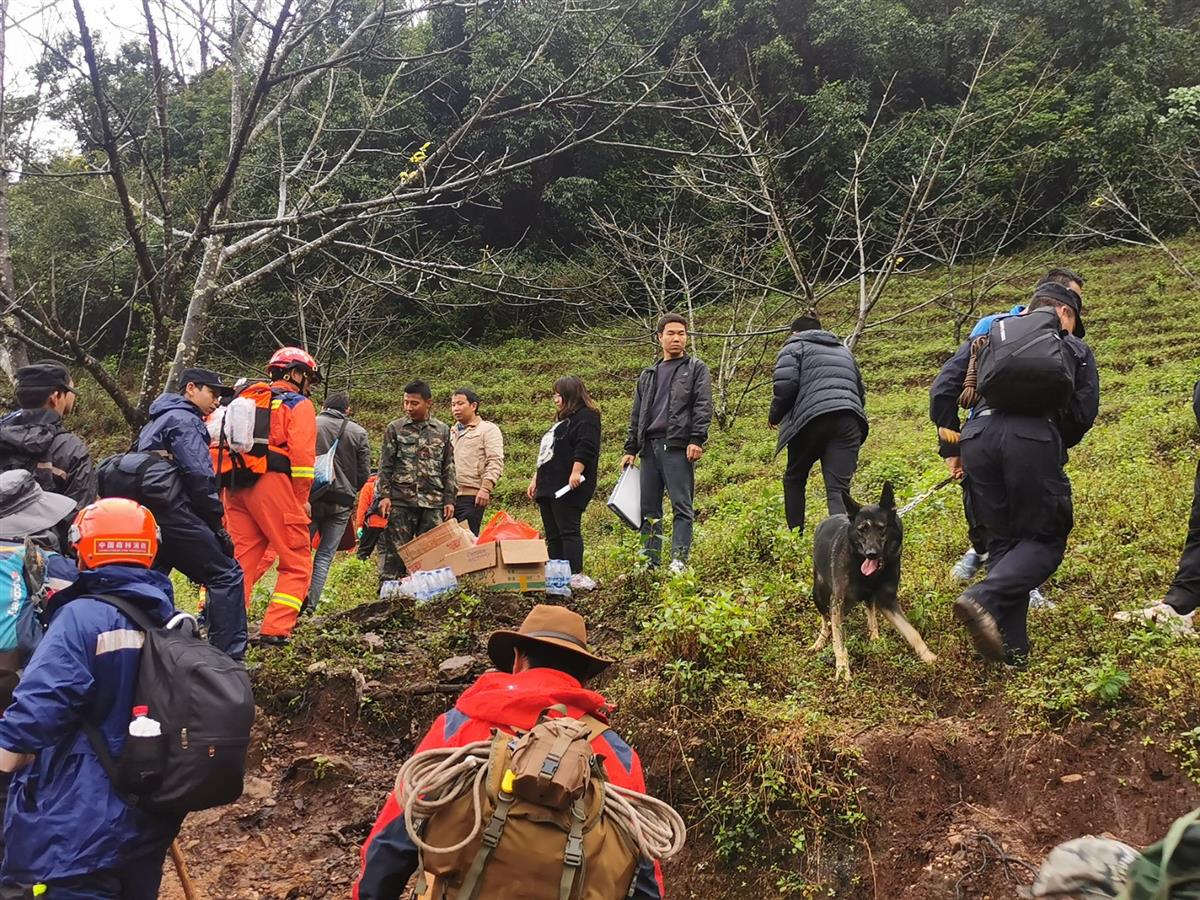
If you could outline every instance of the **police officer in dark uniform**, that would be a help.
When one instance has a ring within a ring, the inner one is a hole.
[[[1200,606],[1200,461],[1197,466],[1189,525],[1184,548],[1177,571],[1163,603],[1178,615],[1190,615]],[[1198,425],[1200,425],[1200,382],[1196,383],[1193,393],[1193,411]]]
[[[960,435],[958,401],[966,380],[971,353],[970,340],[944,365],[931,390],[931,417],[943,442],[943,455],[953,458],[946,448],[951,435],[958,437],[957,454],[961,456],[961,471],[966,473],[971,505],[988,535],[988,577],[965,591],[955,602],[955,615],[969,631],[978,651],[987,659],[1023,666],[1030,652],[1026,624],[1030,591],[1043,583],[1060,565],[1073,521],[1071,486],[1063,467],[1067,459],[1067,450],[1080,442],[1097,418],[1099,399],[1099,383],[1094,356],[1082,339],[1085,333],[1080,295],[1069,288],[1053,282],[1039,285],[1025,314],[1041,309],[1053,309],[1058,316],[1075,364],[1073,397],[1064,409],[1047,409],[1042,416],[1007,414],[980,401]]]
[[[16,372],[16,396],[20,409],[0,418],[0,471],[23,469],[32,472],[42,490],[67,496],[74,500],[76,512],[96,499],[97,479],[89,451],[81,439],[64,428],[63,420],[74,408],[76,393],[70,372],[58,362],[45,361],[22,367]],[[64,520],[68,526],[74,512]]]
[[[234,557],[233,543],[223,524],[224,510],[209,449],[210,439],[204,420],[218,405],[221,397],[232,394],[233,389],[223,384],[217,372],[194,367],[181,372],[178,393],[164,393],[150,405],[150,421],[143,427],[137,442],[137,451],[158,453],[175,462],[184,488],[182,501],[168,509],[154,510],[162,536],[154,567],[165,572],[176,568],[191,580],[206,585],[208,596],[205,612],[211,644],[240,661],[246,651],[247,623],[244,596],[244,573]]]

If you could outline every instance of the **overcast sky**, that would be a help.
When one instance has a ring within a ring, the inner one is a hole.
[[[8,0],[8,23],[5,60],[7,83],[12,94],[20,94],[33,90],[35,83],[30,70],[42,53],[41,38],[51,38],[65,32],[78,33],[71,0]],[[99,45],[110,49],[125,40],[145,38],[145,30],[141,0],[81,0],[89,27]],[[36,132],[40,143],[58,147],[69,146],[72,142],[71,136],[44,120],[39,123]],[[184,56],[188,56],[190,47],[181,48]],[[155,0],[151,8],[157,10],[159,3]]]

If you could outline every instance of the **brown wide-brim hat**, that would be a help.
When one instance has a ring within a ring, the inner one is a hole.
[[[573,652],[583,664],[587,679],[603,671],[615,661],[596,655],[588,646],[585,620],[579,614],[560,606],[540,604],[533,607],[517,630],[498,630],[489,637],[487,647],[488,655],[497,669],[504,672],[511,672],[514,664],[514,650],[524,644],[540,644]]]

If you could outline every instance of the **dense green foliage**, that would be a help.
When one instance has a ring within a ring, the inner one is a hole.
[[[474,341],[558,326],[606,308],[627,315],[730,291],[727,276],[697,287],[700,260],[757,273],[758,283],[803,300],[796,265],[821,286],[855,279],[856,248],[845,215],[851,173],[864,214],[867,274],[873,277],[891,253],[910,266],[957,263],[1061,235],[1175,233],[1196,226],[1195,166],[1200,139],[1200,13],[1195,4],[1165,0],[928,2],[924,0],[703,0],[692,6],[650,0],[551,21],[560,7],[540,2],[439,8],[387,33],[333,77],[316,79],[284,106],[274,137],[252,144],[237,178],[236,218],[271,216],[279,200],[278,159],[320,172],[354,144],[355,158],[320,189],[315,206],[352,202],[385,192],[421,147],[437,149],[492,88],[517,69],[534,36],[552,23],[558,27],[538,61],[454,151],[456,160],[546,157],[439,195],[346,233],[390,257],[367,256],[349,245],[299,260],[217,306],[207,345],[249,359],[277,340],[304,341],[350,371],[378,335],[464,336]],[[63,35],[41,66],[42,102],[9,102],[18,121],[38,108],[75,131],[79,151],[49,157],[31,149],[13,193],[13,243],[18,291],[29,287],[102,356],[121,351],[135,359],[146,341],[144,296],[107,176],[41,177],[104,168],[92,91],[80,70],[78,36]],[[134,193],[147,199],[168,186],[184,233],[221,172],[229,142],[230,66],[221,63],[189,76],[167,74],[171,170],[163,186],[149,50],[132,42],[101,47],[101,69]],[[611,236],[597,231],[597,212],[623,227],[651,226],[661,247],[667,210],[674,228],[702,249],[655,292],[612,261]],[[602,96],[609,107],[634,99],[640,87],[627,81],[639,47],[650,47],[667,77],[600,136],[560,149],[589,114],[542,97],[567,72],[576,96]],[[767,180],[787,215],[783,236],[709,185],[680,198],[678,180],[687,177],[743,186],[751,159],[767,164]],[[714,137],[704,79],[734,101],[755,133],[752,149],[731,150]],[[355,0],[323,23],[290,66],[300,68],[343,41],[370,4]],[[915,214],[905,188],[926,172],[931,202]],[[243,257],[240,273],[268,261],[277,250],[271,243]],[[290,247],[321,233],[321,221],[289,230]],[[316,154],[304,156],[316,121],[324,130]],[[780,266],[786,235],[796,247],[794,266]],[[922,226],[894,242],[903,221],[917,216]],[[142,222],[151,244],[162,240],[157,220]],[[436,268],[423,275],[395,259],[415,259]],[[352,291],[368,295],[353,307],[339,306]]]
[[[852,835],[865,825],[856,782],[856,736],[873,727],[910,727],[948,718],[1013,735],[1055,733],[1080,720],[1168,749],[1191,776],[1200,779],[1200,643],[1148,627],[1114,622],[1111,614],[1160,600],[1173,574],[1186,527],[1199,442],[1189,403],[1199,348],[1190,296],[1180,278],[1163,274],[1156,253],[1100,250],[1077,258],[1091,297],[1089,336],[1101,370],[1101,419],[1070,459],[1077,522],[1063,565],[1046,587],[1057,607],[1031,615],[1032,662],[1024,673],[981,665],[949,609],[957,591],[949,567],[967,545],[959,494],[947,488],[907,517],[900,602],[940,659],[927,668],[886,624],[881,642],[868,643],[861,611],[851,614],[847,630],[854,683],[835,687],[830,654],[808,651],[819,621],[809,601],[811,532],[825,511],[819,476],[810,480],[808,521],[803,535],[785,530],[773,433],[764,426],[767,391],[755,392],[750,411],[728,431],[716,432],[697,470],[697,526],[692,572],[675,579],[635,571],[636,540],[597,499],[584,518],[588,569],[602,581],[598,594],[578,600],[606,648],[626,661],[605,689],[654,773],[695,769],[700,786],[676,788],[691,806],[690,825],[730,863],[802,896],[823,854],[806,855],[831,834]],[[563,371],[578,371],[595,393],[604,413],[600,497],[614,484],[634,376],[653,353],[650,343],[620,345],[585,333],[568,339],[514,340],[488,350],[442,349],[391,360],[387,386],[357,392],[354,403],[376,442],[398,403],[396,387],[413,374],[432,379],[441,405],[454,386],[471,382],[484,397],[483,414],[504,426],[509,460],[496,505],[537,524],[537,513],[522,496],[541,432],[551,416],[550,384]],[[947,315],[929,312],[891,327],[860,353],[872,426],[852,491],[859,500],[873,499],[888,478],[903,501],[940,480],[944,472],[927,417],[927,384],[955,344]],[[492,597],[463,595],[452,601],[437,633],[421,636],[433,654],[470,651],[480,637],[472,620]],[[297,652],[270,660],[271,678],[284,678],[294,657],[336,660],[355,640],[300,625]],[[372,598],[374,573],[353,559],[334,564],[335,609]],[[721,741],[663,745],[656,728],[689,738],[720,733]],[[1024,285],[1013,283],[996,298],[997,309],[1024,295]],[[1200,261],[1200,242],[1173,245],[1193,266]],[[366,677],[382,677],[369,655],[352,661]],[[765,875],[758,863],[769,849],[781,868]],[[929,287],[914,279],[904,289],[918,295]]]

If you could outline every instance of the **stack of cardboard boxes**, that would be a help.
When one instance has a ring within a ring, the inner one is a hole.
[[[527,592],[545,590],[545,565],[549,557],[544,539],[508,540],[476,544],[475,537],[464,523],[452,520],[443,523],[400,548],[401,557],[410,572],[449,567],[458,579],[478,582],[498,590]]]

